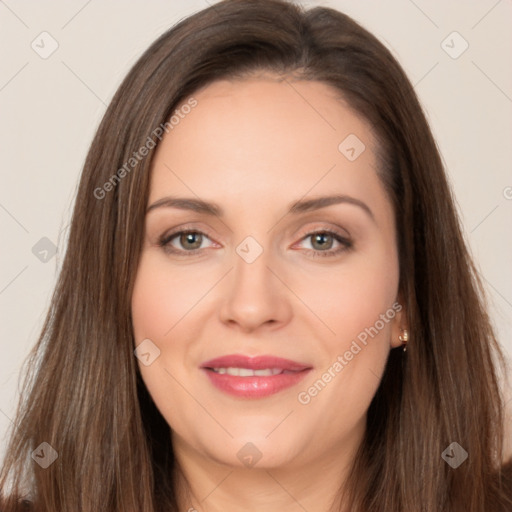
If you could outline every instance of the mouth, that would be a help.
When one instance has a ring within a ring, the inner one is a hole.
[[[247,357],[243,355],[235,354],[210,360],[202,364],[200,368],[207,374],[211,383],[218,389],[228,394],[242,398],[262,398],[272,395],[297,384],[312,370],[311,366],[287,359],[270,356]]]
[[[256,376],[261,377],[268,377],[281,374],[288,373],[295,373],[281,368],[270,368],[255,370],[247,368],[226,367],[219,367],[217,368],[208,368],[216,373],[221,374],[225,374],[233,376],[248,377]]]

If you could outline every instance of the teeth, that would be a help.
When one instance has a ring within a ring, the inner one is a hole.
[[[254,375],[257,376],[270,376],[280,374],[283,370],[276,368],[272,369],[266,369],[254,370]]]
[[[256,376],[264,377],[276,375],[282,373],[283,369],[277,368],[261,369],[257,370],[242,368],[228,367],[230,368],[213,368],[213,371],[220,374],[227,374],[233,376],[247,377]]]

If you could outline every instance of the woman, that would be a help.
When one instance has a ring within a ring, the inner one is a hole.
[[[503,457],[504,409],[497,376],[503,357],[486,314],[481,285],[466,248],[438,151],[413,89],[397,62],[378,40],[341,12],[319,7],[305,11],[283,0],[226,0],[187,18],[157,40],[130,71],[108,108],[87,156],[75,206],[67,253],[44,328],[33,355],[33,375],[29,375],[1,477],[5,511],[19,510],[22,496],[28,509],[40,511],[280,510],[341,511],[503,511],[512,509],[511,466]]]

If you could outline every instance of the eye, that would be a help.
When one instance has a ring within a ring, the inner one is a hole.
[[[163,235],[158,242],[161,247],[163,247],[166,252],[177,254],[195,254],[203,248],[201,246],[204,239],[210,239],[205,233],[197,230],[184,230],[173,233]],[[173,244],[174,239],[181,248],[176,248]]]
[[[182,256],[187,256],[199,253],[205,247],[201,247],[204,240],[209,240],[209,236],[199,230],[189,230],[183,230],[163,235],[159,240],[158,245],[162,247],[166,252]],[[351,249],[353,246],[352,242],[346,237],[334,231],[326,230],[321,230],[309,233],[301,239],[304,240],[311,239],[311,243],[312,249],[305,250],[308,254],[314,257],[320,256],[324,257],[337,255],[344,251]],[[333,248],[337,243],[338,247],[333,249]],[[180,245],[177,248],[175,244]]]
[[[353,246],[352,242],[346,237],[334,231],[324,230],[308,233],[302,240],[311,239],[311,243],[312,249],[307,251],[307,253],[314,257],[320,256],[324,257],[335,256],[344,251],[351,249]],[[334,244],[338,244],[338,248],[332,249],[332,248]]]

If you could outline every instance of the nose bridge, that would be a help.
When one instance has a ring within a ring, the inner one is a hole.
[[[256,239],[254,235],[248,235],[235,247],[234,270],[232,277],[233,283],[233,292],[242,297],[246,295],[250,296],[256,294],[268,294],[275,283],[271,282],[272,274],[269,269],[271,265],[272,256],[270,248],[269,236],[263,240],[261,235],[257,235],[261,242]]]
[[[228,290],[223,302],[222,313],[223,321],[233,321],[246,329],[255,329],[259,324],[283,321],[290,312],[287,296],[282,284],[274,275],[272,269],[275,259],[271,249],[270,235],[248,235],[236,246],[233,261],[233,269],[228,280]]]

